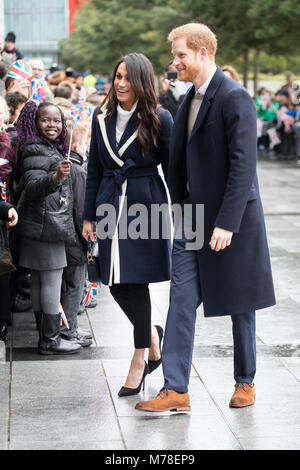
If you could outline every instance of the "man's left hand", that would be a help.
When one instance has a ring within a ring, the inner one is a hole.
[[[231,244],[231,241],[233,233],[229,231],[216,227],[215,228],[212,235],[211,240],[209,244],[212,250],[215,251],[219,251],[224,249]]]

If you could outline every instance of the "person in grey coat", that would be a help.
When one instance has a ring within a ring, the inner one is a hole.
[[[83,222],[82,217],[86,179],[86,172],[83,166],[83,157],[87,149],[88,131],[88,125],[77,122],[73,130],[71,146],[70,159],[72,163],[71,169],[71,173],[73,196],[73,215],[76,239],[75,244],[66,244],[66,252],[67,266],[63,269],[61,299],[61,303],[67,318],[69,328],[63,326],[61,330],[61,335],[66,338],[78,342],[81,346],[86,347],[92,344],[92,336],[90,332],[79,328],[77,318],[83,293],[86,275],[87,251],[87,244],[82,235],[82,230]],[[71,131],[71,125],[68,129],[70,137]]]

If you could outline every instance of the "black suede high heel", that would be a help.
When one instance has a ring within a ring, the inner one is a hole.
[[[160,359],[156,360],[148,360],[149,374],[155,370],[157,368],[158,368],[162,361],[161,357]],[[154,325],[157,330],[159,338],[159,343],[160,355],[161,353],[161,343],[164,335],[164,331],[162,327],[158,325]]]
[[[140,383],[138,387],[134,389],[132,388],[125,387],[123,386],[118,393],[119,398],[120,397],[136,395],[136,394],[140,393],[140,392],[143,385],[143,391],[145,387],[145,378],[149,372],[149,370],[147,362],[145,360],[145,365],[143,375]]]

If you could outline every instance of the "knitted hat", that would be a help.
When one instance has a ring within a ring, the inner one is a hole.
[[[15,43],[16,41],[16,36],[14,32],[9,32],[6,37],[5,40],[6,41]]]

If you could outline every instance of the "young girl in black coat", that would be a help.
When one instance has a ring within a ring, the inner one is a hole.
[[[49,103],[42,103],[38,106],[31,100],[25,106],[21,112],[17,127],[19,160],[22,172],[21,187],[22,192],[19,203],[19,230],[21,241],[19,266],[31,269],[31,298],[33,307],[40,333],[40,338],[38,348],[39,354],[68,354],[77,352],[82,348],[77,343],[65,340],[60,335],[60,317],[59,308],[63,268],[67,265],[65,244],[74,242],[73,206],[72,187],[70,172],[71,162],[64,158],[67,152],[66,129],[65,121],[62,113],[58,107]]]

